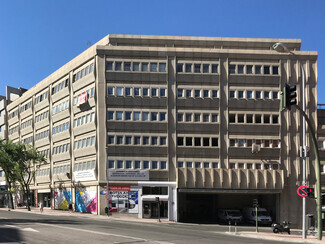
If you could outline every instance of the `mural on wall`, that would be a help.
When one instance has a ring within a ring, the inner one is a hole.
[[[55,205],[55,209],[66,210],[70,209],[69,208],[69,204],[71,203],[71,190],[70,188],[68,189],[63,189],[65,190],[56,189],[54,193],[55,201],[54,199]]]
[[[82,188],[77,188],[76,191],[76,211],[79,212],[83,212],[96,213],[97,211],[97,194],[96,187],[86,187]]]

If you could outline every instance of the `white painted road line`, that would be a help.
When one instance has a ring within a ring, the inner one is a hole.
[[[40,232],[32,228],[24,228],[13,225],[3,225],[6,227],[15,228],[23,231],[36,232]]]
[[[39,223],[34,223],[37,225],[51,226],[52,227],[59,228],[67,230],[71,230],[96,234],[108,236],[112,236],[116,237],[132,239],[134,240],[146,242],[148,240],[144,239],[135,237],[124,235],[115,234],[103,232],[94,231],[82,229],[70,227],[64,226],[55,225],[51,224]]]

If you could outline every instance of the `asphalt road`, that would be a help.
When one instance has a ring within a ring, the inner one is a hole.
[[[244,237],[226,234],[228,230],[228,226],[182,224],[174,223],[169,224],[163,223],[154,223],[132,222],[121,221],[114,219],[96,218],[69,216],[54,216],[16,212],[0,211],[0,243],[76,243],[80,244],[85,243],[134,243],[179,244],[187,244],[198,243],[202,244],[217,243],[273,243],[275,242],[258,239],[252,239]]]

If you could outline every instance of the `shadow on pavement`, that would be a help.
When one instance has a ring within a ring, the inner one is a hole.
[[[19,243],[23,241],[21,237],[20,230],[12,228],[8,228],[0,227],[0,243],[7,243],[14,242]]]

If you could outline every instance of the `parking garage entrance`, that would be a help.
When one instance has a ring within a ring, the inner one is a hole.
[[[246,207],[253,207],[253,200],[258,198],[259,207],[267,209],[273,220],[277,220],[278,204],[279,193],[272,192],[250,191],[236,191],[226,190],[214,191],[199,189],[201,190],[193,189],[178,189],[178,222],[199,223],[218,223],[217,213],[219,209],[236,209],[241,210]]]

